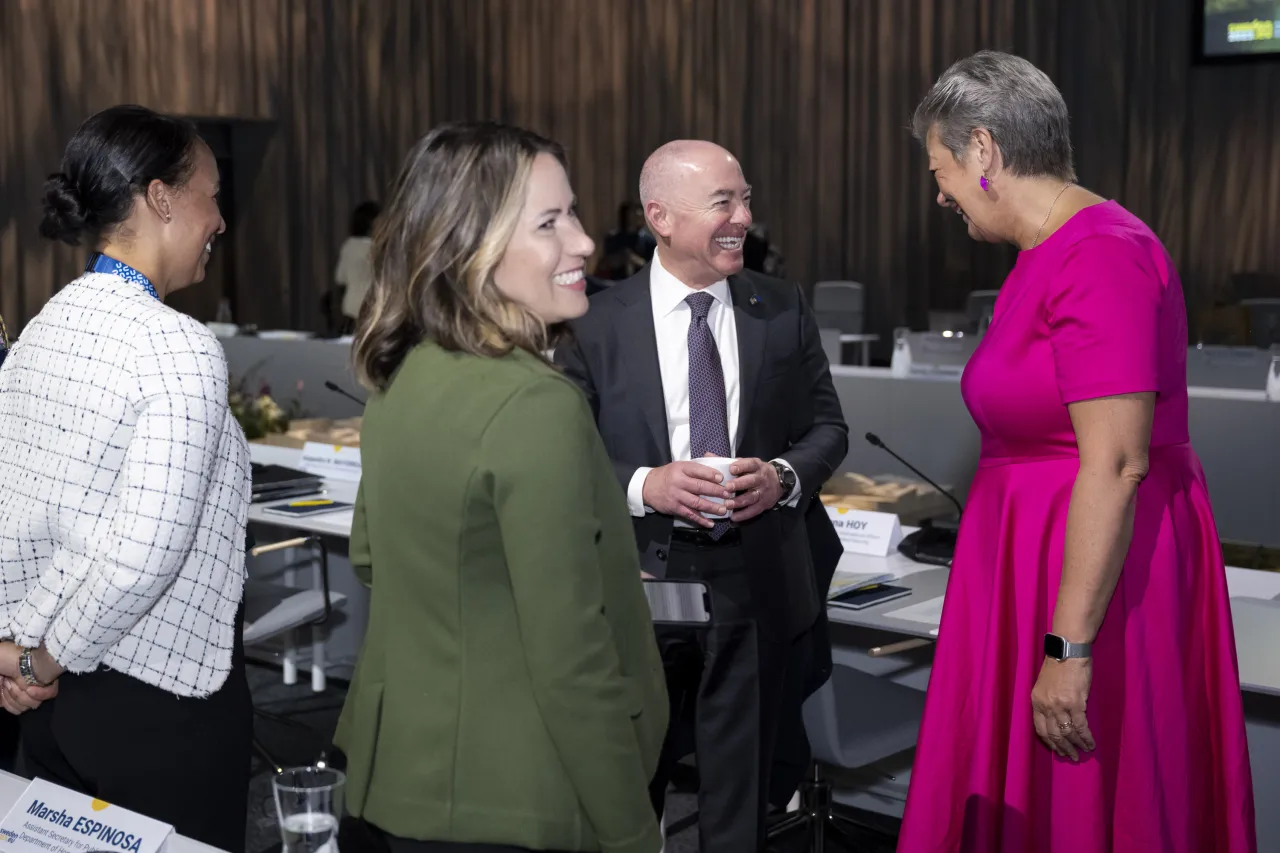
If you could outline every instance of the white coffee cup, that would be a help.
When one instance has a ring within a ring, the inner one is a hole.
[[[722,475],[721,486],[735,477],[730,471],[730,467],[737,459],[722,457],[705,457],[692,460],[698,464],[714,469]],[[718,515],[710,513],[703,513],[704,517],[712,519],[725,519],[731,514],[726,512]],[[712,496],[703,496],[708,500],[716,503],[723,504],[725,499]]]

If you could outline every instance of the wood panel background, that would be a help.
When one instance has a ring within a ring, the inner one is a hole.
[[[849,277],[867,284],[872,330],[926,322],[928,309],[960,308],[968,290],[996,286],[1011,264],[1011,249],[970,243],[959,224],[936,208],[923,157],[906,129],[916,101],[948,63],[985,46],[1016,51],[1053,75],[1070,105],[1081,182],[1131,208],[1161,235],[1178,263],[1193,308],[1226,296],[1231,271],[1280,269],[1280,122],[1273,102],[1280,87],[1280,64],[1191,67],[1191,0],[110,0],[0,0],[0,309],[15,331],[80,267],[82,253],[37,238],[41,182],[79,121],[95,110],[120,101],[234,123],[236,226],[204,286],[180,295],[182,308],[211,319],[222,289],[234,299],[237,321],[313,328],[352,206],[383,194],[408,146],[435,123],[454,118],[491,117],[526,124],[565,143],[588,230],[598,237],[611,225],[617,203],[632,195],[644,155],[665,140],[686,135],[714,139],[738,153],[756,190],[756,210],[787,258],[790,275],[804,281]]]

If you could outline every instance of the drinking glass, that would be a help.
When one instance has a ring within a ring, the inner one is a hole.
[[[284,770],[273,779],[274,794],[283,845],[283,853],[338,853],[337,838],[339,823],[343,810],[343,797],[345,776],[342,772],[326,767],[309,766]]]

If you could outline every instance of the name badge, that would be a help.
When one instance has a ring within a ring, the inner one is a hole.
[[[172,826],[36,778],[29,784],[0,824],[0,840],[6,850],[28,851],[44,853],[83,853],[87,851],[119,851],[123,853],[157,853],[173,833]]]
[[[308,442],[303,447],[300,468],[308,473],[327,478],[358,482],[361,478],[362,469],[360,449],[355,447]]]
[[[896,514],[834,507],[826,507],[827,511],[847,553],[881,557],[887,557],[896,549],[903,537],[900,521]]]

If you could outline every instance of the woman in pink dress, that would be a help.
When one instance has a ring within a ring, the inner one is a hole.
[[[1006,54],[983,52],[957,63],[942,76],[915,112],[914,132],[925,143],[939,189],[938,203],[962,215],[972,239],[1015,243],[1021,253],[997,300],[993,321],[963,375],[962,394],[982,434],[981,460],[969,496],[949,584],[899,847],[900,853],[1253,853],[1256,849],[1252,787],[1225,571],[1201,464],[1189,443],[1186,377],[1187,317],[1179,278],[1162,244],[1142,222],[1116,204],[1075,185],[1066,106],[1052,81],[1028,62]]]

